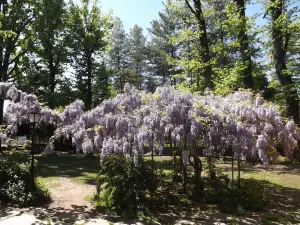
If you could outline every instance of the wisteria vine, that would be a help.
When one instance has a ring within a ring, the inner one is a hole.
[[[84,104],[81,100],[77,100],[68,106],[61,112],[51,110],[47,108],[42,108],[35,95],[23,93],[10,84],[0,82],[0,94],[13,101],[7,110],[11,116],[9,120],[9,128],[12,132],[16,131],[18,122],[23,121],[25,114],[32,110],[40,112],[44,122],[56,123],[57,128],[54,134],[45,150],[46,155],[53,151],[53,141],[57,138],[63,136],[67,138],[72,137],[73,142],[76,146],[77,151],[81,151],[85,154],[99,151],[101,162],[107,154],[121,154],[127,157],[134,157],[134,162],[139,163],[140,156],[144,156],[145,147],[152,151],[161,152],[167,140],[171,140],[181,147],[183,163],[188,165],[190,154],[199,146],[205,149],[205,153],[222,152],[230,147],[236,154],[247,159],[251,158],[261,160],[262,163],[266,164],[277,155],[276,147],[280,145],[284,148],[285,156],[290,157],[296,147],[300,136],[293,121],[288,121],[282,117],[274,104],[267,102],[261,97],[246,91],[241,91],[225,96],[219,96],[209,92],[202,96],[189,93],[182,93],[170,87],[159,87],[154,93],[140,92],[126,83],[123,93],[104,101],[98,106],[90,111],[84,112]]]
[[[39,113],[41,116],[40,122],[50,123],[54,123],[57,121],[57,117],[54,111],[46,107],[42,108],[41,104],[40,104],[36,95],[32,94],[28,94],[17,89],[13,84],[0,82],[0,97],[3,99],[9,100],[11,101],[7,108],[6,117],[7,115],[7,124],[5,132],[1,132],[1,139],[6,141],[8,132],[11,135],[15,135],[18,129],[18,125],[27,121],[28,121],[28,115],[31,113]]]

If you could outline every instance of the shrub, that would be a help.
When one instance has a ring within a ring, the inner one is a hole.
[[[298,163],[300,163],[300,149],[299,148],[293,151],[293,157],[292,155],[293,162],[297,164]],[[300,142],[298,145],[300,146]]]
[[[30,150],[31,148],[31,143],[33,143],[29,140],[26,140],[23,146],[24,150]]]
[[[50,198],[49,192],[42,186],[35,181],[33,183],[31,178],[30,169],[30,162],[22,163],[18,163],[5,159],[0,159],[0,201],[8,203],[12,203],[21,206],[37,205],[48,202]]]
[[[209,177],[205,180],[207,188],[205,192],[205,198],[207,202],[213,203],[218,205],[221,211],[225,212],[234,213],[240,212],[240,210],[249,210],[253,211],[259,210],[263,210],[266,205],[266,200],[264,195],[263,190],[262,184],[255,180],[251,179],[246,180],[242,179],[239,188],[238,181],[230,182],[227,176],[224,175],[216,177],[213,181]]]
[[[110,156],[106,156],[103,164],[97,179],[97,194],[96,199],[104,209],[125,217],[134,217],[138,215],[138,212],[142,211],[147,206],[146,194],[154,190],[156,185],[152,183],[152,175],[150,170],[148,170],[142,166],[138,167],[135,167],[132,159],[126,159],[125,157],[118,155],[112,155]]]
[[[14,150],[17,149],[18,143],[15,139],[8,139],[7,142],[7,148],[10,149]]]

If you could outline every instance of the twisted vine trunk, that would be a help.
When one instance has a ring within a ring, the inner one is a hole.
[[[186,194],[187,190],[186,188],[187,186],[187,166],[185,165],[183,165],[183,181],[184,191]],[[184,149],[186,152],[187,143],[186,138],[187,138],[185,135],[184,144]]]
[[[173,151],[172,150],[173,154],[173,180],[175,179],[176,175],[176,155],[175,148],[175,144],[174,142],[174,147],[173,149],[171,134],[171,130],[169,133],[169,137],[170,147]]]
[[[194,170],[194,183],[195,187],[194,190],[195,196],[197,200],[200,200],[200,198],[203,192],[203,188],[202,177],[203,166],[202,162],[198,156],[195,152],[191,152],[191,156],[193,160],[193,163],[190,159],[190,164],[191,164]]]

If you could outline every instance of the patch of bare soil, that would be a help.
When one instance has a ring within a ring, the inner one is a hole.
[[[93,206],[87,201],[85,199],[86,196],[95,194],[97,188],[93,185],[85,184],[79,184],[72,181],[71,179],[67,178],[61,178],[57,180],[55,180],[55,183],[57,183],[56,187],[50,188],[51,197],[53,202],[49,205],[49,208],[56,208],[71,209],[75,206],[82,207],[86,207],[88,211]]]

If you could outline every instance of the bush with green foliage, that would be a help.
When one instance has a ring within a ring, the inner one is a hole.
[[[30,150],[31,148],[31,146],[32,142],[30,140],[26,140],[23,146],[23,149],[26,150]]]
[[[50,198],[49,192],[42,186],[38,183],[36,181],[32,182],[32,178],[30,172],[30,162],[20,163],[15,162],[5,159],[0,159],[0,201],[7,203],[11,203],[15,204],[19,206],[24,206],[39,205],[48,202]]]
[[[211,203],[217,204],[220,210],[224,212],[231,213],[239,213],[245,210],[257,211],[262,210],[265,208],[267,201],[263,191],[263,184],[253,179],[243,180],[242,178],[239,185],[237,180],[233,182],[229,179],[227,175],[219,175],[213,179],[209,177],[204,179],[206,189],[205,192],[205,198],[206,202]]]
[[[7,148],[10,149],[14,150],[17,149],[18,145],[18,142],[14,139],[9,138],[9,140],[8,138],[6,142],[7,144]]]
[[[151,171],[143,166],[136,167],[134,164],[132,159],[127,159],[123,156],[119,155],[110,155],[105,157],[99,174],[97,180],[97,194],[94,199],[107,211],[112,212],[125,217],[133,217],[137,216],[139,212],[143,211],[148,206],[147,193],[149,197],[150,192],[155,190],[156,188],[157,179],[152,175]]]
[[[300,149],[297,149],[297,150],[293,152],[293,156],[292,158],[293,160],[292,159],[293,163],[299,164],[300,162]],[[298,142],[298,146],[300,146],[299,144]]]

